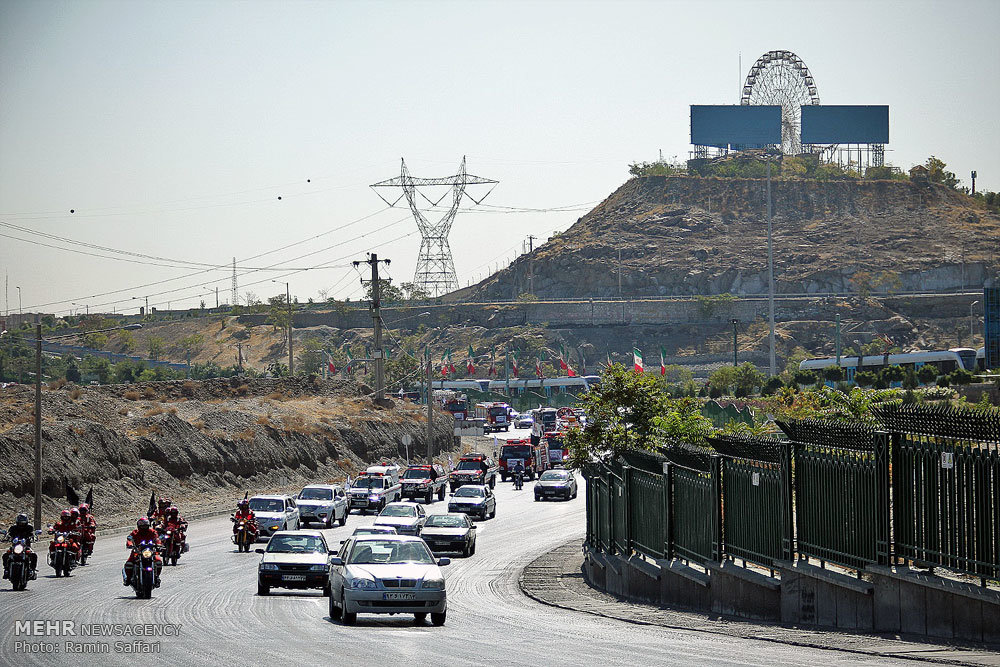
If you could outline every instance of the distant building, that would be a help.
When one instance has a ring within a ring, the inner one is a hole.
[[[910,179],[916,181],[927,181],[929,177],[929,172],[927,168],[922,165],[916,165],[909,170]]]

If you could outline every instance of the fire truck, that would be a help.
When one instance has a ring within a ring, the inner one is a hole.
[[[487,455],[480,453],[469,453],[461,456],[455,468],[449,475],[449,483],[452,493],[464,484],[484,485],[494,489],[496,483],[497,467],[493,460]]]
[[[531,440],[532,444],[537,444],[541,443],[545,433],[556,429],[558,420],[557,411],[555,408],[541,407],[531,411],[533,422],[531,433]]]
[[[484,420],[484,433],[502,430],[506,432],[510,429],[509,407],[506,403],[496,402],[484,402],[476,405],[475,412],[475,418]]]
[[[532,444],[530,439],[507,440],[501,447],[499,458],[499,468],[502,481],[506,481],[513,476],[518,464],[523,465],[525,477],[530,480],[535,479],[543,471],[549,468],[549,456],[544,444]]]

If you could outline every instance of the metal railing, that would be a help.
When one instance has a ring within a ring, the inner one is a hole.
[[[607,463],[587,467],[587,535],[590,546],[611,553],[638,553],[653,559],[676,558],[702,564],[734,558],[772,568],[777,561],[812,558],[862,571],[868,565],[911,561],[980,576],[982,581],[1000,578],[1000,414],[888,404],[873,410],[883,430],[861,423],[803,420],[778,423],[789,439],[727,436],[710,439],[712,449],[677,444],[664,448],[660,456],[630,452]]]

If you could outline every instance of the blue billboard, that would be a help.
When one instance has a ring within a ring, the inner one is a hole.
[[[862,106],[858,105],[802,105],[801,110],[801,140],[803,144],[889,144],[889,108],[885,105]]]
[[[781,106],[725,105],[691,105],[691,143],[695,145],[718,147],[722,148],[735,147],[750,148],[781,144]]]

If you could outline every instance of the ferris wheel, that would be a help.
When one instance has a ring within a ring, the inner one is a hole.
[[[780,105],[782,109],[782,152],[786,154],[796,154],[802,151],[800,136],[801,105],[820,105],[817,88],[809,69],[799,57],[787,50],[768,51],[758,59],[750,69],[742,90],[741,105]]]

